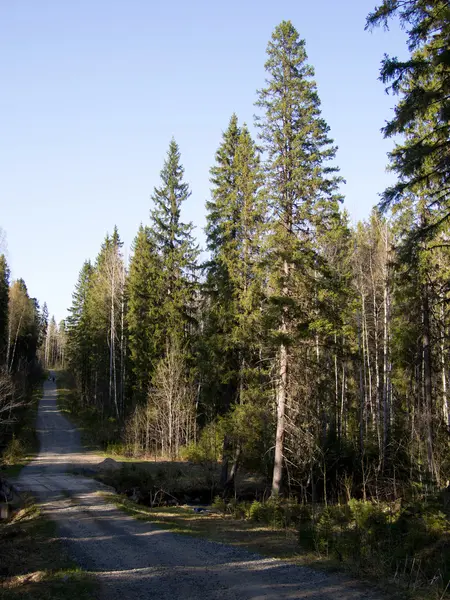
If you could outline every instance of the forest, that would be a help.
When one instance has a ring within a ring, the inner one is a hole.
[[[339,151],[323,114],[314,69],[308,59],[305,41],[290,20],[276,26],[267,45],[264,80],[255,94],[255,121],[249,125],[232,113],[210,161],[210,194],[206,201],[206,247],[200,248],[193,224],[187,220],[192,195],[181,149],[173,137],[161,162],[161,170],[128,259],[117,225],[101,242],[97,256],[82,263],[66,319],[59,323],[29,293],[23,279],[11,280],[5,245],[0,234],[0,458],[4,463],[36,384],[47,369],[59,369],[59,405],[77,424],[91,428],[97,448],[131,463],[108,483],[140,502],[139,487],[153,510],[156,491],[164,508],[186,500],[185,473],[179,465],[189,465],[198,476],[192,498],[200,494],[198,481],[208,481],[209,505],[228,516],[295,531],[295,556],[300,545],[309,552],[358,565],[373,577],[405,582],[408,588],[435,586],[441,600],[449,589],[450,565],[450,6],[446,0],[383,0],[366,18],[367,31],[399,22],[407,35],[408,59],[385,56],[377,75],[396,107],[379,133],[393,143],[387,166],[396,178],[365,220],[353,225],[344,205],[345,182],[339,172]],[[152,462],[158,465],[150,474],[134,467]],[[245,479],[256,483],[250,492],[239,485]]]
[[[384,193],[368,219],[353,227],[344,208],[337,150],[321,112],[319,94],[304,42],[291,22],[285,20],[275,28],[267,47],[265,84],[256,94],[255,138],[234,113],[229,119],[210,167],[211,194],[206,203],[207,258],[202,260],[192,224],[183,220],[191,193],[178,144],[172,138],[151,198],[149,222],[141,225],[134,240],[131,259],[126,264],[118,228],[106,236],[95,259],[82,264],[67,320],[58,325],[51,321],[41,353],[48,364],[61,364],[74,375],[79,393],[79,410],[90,410],[98,419],[103,444],[120,443],[129,454],[220,461],[222,486],[230,491],[239,468],[262,473],[272,496],[293,494],[305,501],[335,502],[347,497],[393,499],[407,495],[414,489],[436,490],[446,486],[450,477],[449,323],[449,153],[450,79],[449,62],[450,10],[446,2],[386,1],[367,17],[367,29],[388,24],[392,17],[399,18],[407,31],[410,56],[406,63],[385,56],[379,78],[396,98],[396,112],[381,134],[397,139],[388,163],[398,181]],[[102,435],[103,422],[115,424]],[[19,361],[19,352],[8,361]]]
[[[67,319],[58,324],[28,294],[24,280],[10,281],[5,255],[0,258],[0,359],[2,364],[0,420],[7,422],[30,375],[42,366],[61,366],[73,375],[78,392],[78,412],[88,411],[97,420],[99,443],[120,446],[125,454],[221,463],[221,486],[225,496],[233,490],[237,473],[243,469],[263,475],[270,497],[293,496],[305,502],[338,502],[346,498],[389,500],[447,487],[450,476],[449,220],[450,10],[446,2],[414,0],[395,2],[386,0],[367,17],[366,29],[387,26],[392,18],[399,18],[407,33],[410,57],[404,62],[386,55],[381,64],[380,81],[396,99],[394,115],[379,134],[394,140],[388,168],[398,176],[367,219],[353,227],[343,205],[344,182],[339,173],[337,148],[321,112],[319,93],[306,52],[306,44],[290,21],[283,21],[274,30],[267,47],[264,86],[256,92],[254,139],[248,126],[231,114],[210,167],[211,192],[206,204],[206,248],[199,249],[192,223],[183,221],[191,194],[178,143],[172,138],[151,197],[149,219],[136,233],[130,260],[126,262],[118,228],[106,236],[95,259],[82,265]]]

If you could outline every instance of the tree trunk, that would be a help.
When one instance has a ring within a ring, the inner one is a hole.
[[[438,481],[438,475],[435,468],[433,448],[432,415],[432,372],[430,338],[430,316],[428,290],[428,286],[425,282],[422,289],[423,334],[422,340],[423,356],[424,384],[424,400],[426,435],[427,458],[429,471]]]
[[[236,477],[238,469],[241,452],[241,448],[239,444],[238,444],[234,455],[233,462],[230,472],[229,476],[226,481],[225,486],[224,492],[224,496],[227,496],[232,489],[234,489]]]
[[[444,341],[446,332],[445,329],[445,325],[444,306],[442,302],[441,309],[442,332],[441,337],[441,356],[442,390],[442,409],[443,419],[449,433],[450,431],[450,415],[448,399],[447,388],[446,358],[445,347]]]
[[[12,372],[12,368],[14,361],[15,353],[17,344],[18,336],[20,329],[21,324],[24,311],[22,311],[16,331],[14,343],[13,350],[11,357],[11,362],[9,366],[9,370],[10,374]]]
[[[390,418],[389,393],[389,313],[389,300],[387,262],[388,260],[388,245],[387,228],[386,230],[386,235],[385,246],[386,254],[384,262],[384,290],[383,299],[384,311],[383,334],[383,463],[385,460],[389,440]]]
[[[229,441],[227,436],[225,435],[223,443],[222,460],[220,480],[220,484],[222,488],[226,488],[225,487],[228,480],[229,462],[230,456],[230,446]]]
[[[287,381],[287,368],[288,364],[287,349],[284,343],[280,347],[279,380],[277,384],[276,396],[277,406],[277,422],[275,448],[274,464],[272,486],[272,496],[277,496],[280,494],[282,479],[284,447],[285,420]]]
[[[378,331],[379,323],[377,302],[376,295],[376,287],[372,264],[372,259],[370,259],[370,267],[372,283],[373,318],[374,328],[374,340],[375,376],[376,380],[375,389],[375,395],[376,427],[379,452],[379,456],[383,457],[383,451],[382,440],[380,432],[380,376]]]
[[[361,327],[361,323],[358,323],[358,339],[359,361],[359,381],[360,401],[359,432],[360,454],[363,455],[364,447],[365,421],[366,404],[365,391],[365,384],[364,367],[365,363]]]
[[[280,494],[282,481],[284,454],[285,418],[287,395],[288,355],[286,344],[282,342],[279,349],[279,370],[276,391],[277,419],[275,449],[273,475],[272,482],[272,496],[276,497]],[[288,280],[290,269],[289,263],[285,260],[283,266],[284,275],[285,279],[283,287],[283,296],[288,297]],[[282,315],[281,332],[283,335],[287,335],[287,326],[285,308]],[[288,221],[288,229],[291,228]]]

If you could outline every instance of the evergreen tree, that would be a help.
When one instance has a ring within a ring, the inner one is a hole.
[[[207,266],[207,277],[206,288],[209,298],[206,325],[203,332],[206,360],[206,391],[220,397],[217,408],[221,412],[234,407],[226,438],[223,480],[230,485],[235,475],[243,445],[238,432],[237,420],[245,418],[235,410],[238,405],[248,413],[253,399],[262,397],[258,379],[260,372],[256,365],[259,361],[261,314],[263,283],[261,264],[261,247],[263,243],[265,204],[262,189],[263,180],[258,153],[245,125],[239,129],[237,119],[233,114],[216,155],[216,164],[211,170],[212,198],[207,204],[207,242],[212,257]],[[228,456],[234,444],[234,461],[229,480],[226,472]]]
[[[401,95],[393,117],[383,129],[385,138],[410,133],[412,127],[417,131],[415,136],[408,135],[391,153],[391,169],[399,175],[399,181],[385,191],[382,203],[383,209],[401,200],[405,193],[416,192],[418,186],[426,189],[430,206],[442,205],[441,218],[422,227],[422,233],[428,232],[450,217],[449,191],[450,169],[448,157],[450,149],[450,6],[447,0],[385,0],[368,16],[366,28],[372,28],[381,24],[386,26],[391,18],[398,17],[408,33],[408,45],[411,55],[407,61],[400,61],[396,58],[387,57],[383,60],[380,80],[389,85],[388,90]],[[422,124],[427,124],[424,128],[416,127]]]
[[[93,343],[92,353],[94,359],[95,371],[93,375],[95,383],[95,394],[98,403],[102,410],[113,411],[118,419],[124,411],[124,322],[124,306],[125,270],[121,252],[122,242],[115,226],[112,236],[107,235],[96,260],[88,291],[87,307]]]
[[[49,317],[48,308],[46,302],[44,302],[43,307],[41,312],[40,325],[40,344],[43,344],[45,340],[47,334],[48,322]]]
[[[328,218],[334,214],[339,197],[336,191],[341,180],[334,174],[338,169],[329,163],[335,158],[336,149],[328,135],[329,128],[321,116],[319,100],[312,67],[308,65],[305,44],[291,23],[284,21],[275,29],[267,50],[268,59],[265,66],[267,74],[267,87],[259,91],[257,105],[263,112],[256,120],[266,155],[266,169],[272,232],[270,244],[270,284],[275,347],[277,351],[277,425],[272,492],[276,496],[281,489],[286,422],[286,406],[289,401],[289,354],[299,331],[307,331],[312,314],[315,273],[320,266],[317,261],[314,243],[315,230],[319,227],[326,227]]]
[[[192,309],[194,298],[196,278],[196,262],[199,251],[193,237],[193,223],[183,223],[181,219],[181,206],[190,196],[189,185],[183,181],[184,169],[180,162],[180,152],[177,144],[173,138],[170,143],[166,159],[161,174],[161,184],[159,188],[155,187],[152,197],[154,207],[151,212],[152,223],[150,229],[162,261],[162,268],[164,297],[163,312],[166,323],[165,328],[165,337],[186,335],[188,326],[192,319]]]
[[[221,321],[221,339],[223,351],[232,348],[239,355],[238,380],[242,379],[246,353],[256,342],[255,319],[259,318],[262,299],[261,251],[263,242],[263,232],[266,207],[262,187],[263,180],[259,157],[246,125],[239,129],[234,114],[216,156],[217,165],[211,169],[213,188],[211,201],[207,203],[208,214],[206,231],[208,243],[212,258],[208,265],[209,288],[217,308],[217,319]]]
[[[203,339],[201,344],[205,367],[204,382],[204,392],[208,399],[208,404],[214,399],[213,412],[224,413],[236,399],[238,384],[237,378],[238,360],[231,338],[235,315],[233,303],[234,290],[228,270],[226,252],[237,239],[240,216],[238,212],[236,181],[237,173],[235,163],[237,149],[241,132],[236,115],[232,115],[227,129],[223,135],[223,140],[216,153],[216,163],[210,170],[210,180],[212,184],[211,199],[206,203],[207,215],[206,235],[207,239],[207,247],[212,257],[206,265],[206,279],[205,290],[208,297]]]
[[[85,261],[79,275],[75,290],[72,296],[72,304],[69,310],[69,316],[67,320],[67,332],[68,338],[67,349],[69,368],[75,375],[80,392],[82,405],[88,403],[91,395],[92,335],[90,324],[90,320],[87,307],[90,284],[93,272],[93,268],[90,261]]]
[[[132,388],[137,400],[141,401],[145,400],[148,392],[148,387],[155,369],[157,361],[161,358],[164,346],[163,332],[165,316],[162,311],[162,306],[164,298],[162,287],[162,260],[157,251],[156,245],[149,228],[141,225],[133,244],[133,255],[130,262],[129,273],[126,286],[128,313],[127,319],[131,368],[133,376]]]
[[[54,368],[57,364],[58,333],[58,329],[54,315],[52,315],[49,323],[46,343],[47,349],[46,353],[47,357],[47,366]]]
[[[48,322],[49,316],[47,304],[44,302],[42,310],[40,314],[39,325],[39,336],[40,358],[41,362],[44,367],[47,367],[47,342]]]

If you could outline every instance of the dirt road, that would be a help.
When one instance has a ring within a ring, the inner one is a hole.
[[[33,492],[39,499],[45,512],[59,524],[61,536],[67,544],[75,560],[84,568],[95,573],[102,583],[102,594],[105,599],[212,600],[281,600],[307,598],[318,600],[351,600],[362,598],[374,600],[379,597],[370,590],[361,587],[347,578],[322,573],[288,564],[278,560],[263,558],[240,549],[200,539],[171,533],[125,515],[103,500],[97,492],[106,488],[99,483],[89,479],[66,474],[69,466],[97,462],[101,459],[83,451],[78,432],[58,410],[56,404],[56,385],[52,382],[46,382],[38,414],[37,426],[41,447],[40,455],[23,469],[16,483],[16,488]]]

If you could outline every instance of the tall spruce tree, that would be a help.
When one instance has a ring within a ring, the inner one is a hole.
[[[127,320],[132,378],[132,387],[135,398],[138,402],[146,399],[150,382],[155,371],[156,363],[162,357],[165,341],[163,337],[163,325],[165,317],[162,311],[162,306],[164,298],[162,286],[162,260],[158,252],[150,229],[141,225],[133,244],[133,254],[130,264],[126,288],[127,298]]]
[[[240,216],[237,211],[236,171],[235,160],[240,134],[237,117],[232,115],[227,129],[223,135],[223,140],[216,153],[216,164],[210,169],[211,199],[206,203],[207,215],[207,224],[206,229],[207,247],[212,256],[206,266],[206,275],[207,309],[205,313],[204,333],[201,346],[205,357],[204,361],[205,369],[203,387],[209,407],[214,398],[213,413],[223,414],[236,399],[238,385],[237,381],[238,361],[235,348],[231,342],[231,337],[235,315],[233,303],[234,292],[227,264],[226,251],[237,237],[237,231]]]
[[[183,223],[181,216],[181,209],[183,204],[190,196],[189,186],[184,180],[184,169],[180,161],[181,155],[177,144],[173,138],[170,143],[165,162],[160,174],[161,178],[161,187],[155,187],[152,197],[154,207],[151,211],[152,224],[150,228],[162,261],[162,269],[164,296],[163,311],[165,322],[165,337],[175,336],[182,337],[189,331],[189,325],[193,316],[192,311],[195,289],[196,277],[196,262],[199,252],[193,236],[193,223]]]
[[[321,228],[338,200],[337,189],[341,180],[335,175],[337,168],[330,163],[334,158],[336,150],[329,136],[329,128],[321,116],[319,99],[313,69],[308,63],[304,44],[290,21],[283,21],[275,30],[268,45],[266,62],[267,86],[258,92],[257,106],[261,111],[256,120],[264,150],[272,232],[270,246],[270,289],[273,311],[273,338],[277,354],[277,382],[276,389],[277,421],[272,489],[273,495],[278,495],[281,490],[284,455],[284,440],[286,428],[286,408],[289,392],[290,349],[298,338],[298,331],[307,331],[313,303],[315,273],[318,267],[313,237],[318,224],[317,214],[322,213]]]
[[[209,298],[206,326],[203,333],[208,351],[206,382],[211,381],[209,391],[220,395],[218,404],[219,412],[233,407],[230,425],[225,442],[223,484],[230,486],[234,478],[243,447],[238,423],[245,418],[235,410],[237,406],[246,411],[255,397],[261,398],[261,389],[255,390],[260,332],[260,321],[263,291],[263,279],[261,267],[261,252],[265,213],[265,200],[262,188],[263,180],[259,156],[246,126],[238,127],[237,117],[233,115],[216,155],[216,165],[211,169],[212,197],[207,204],[207,243],[212,257],[207,266],[207,278],[206,287]],[[226,472],[230,450],[234,450],[233,466],[229,477]]]

